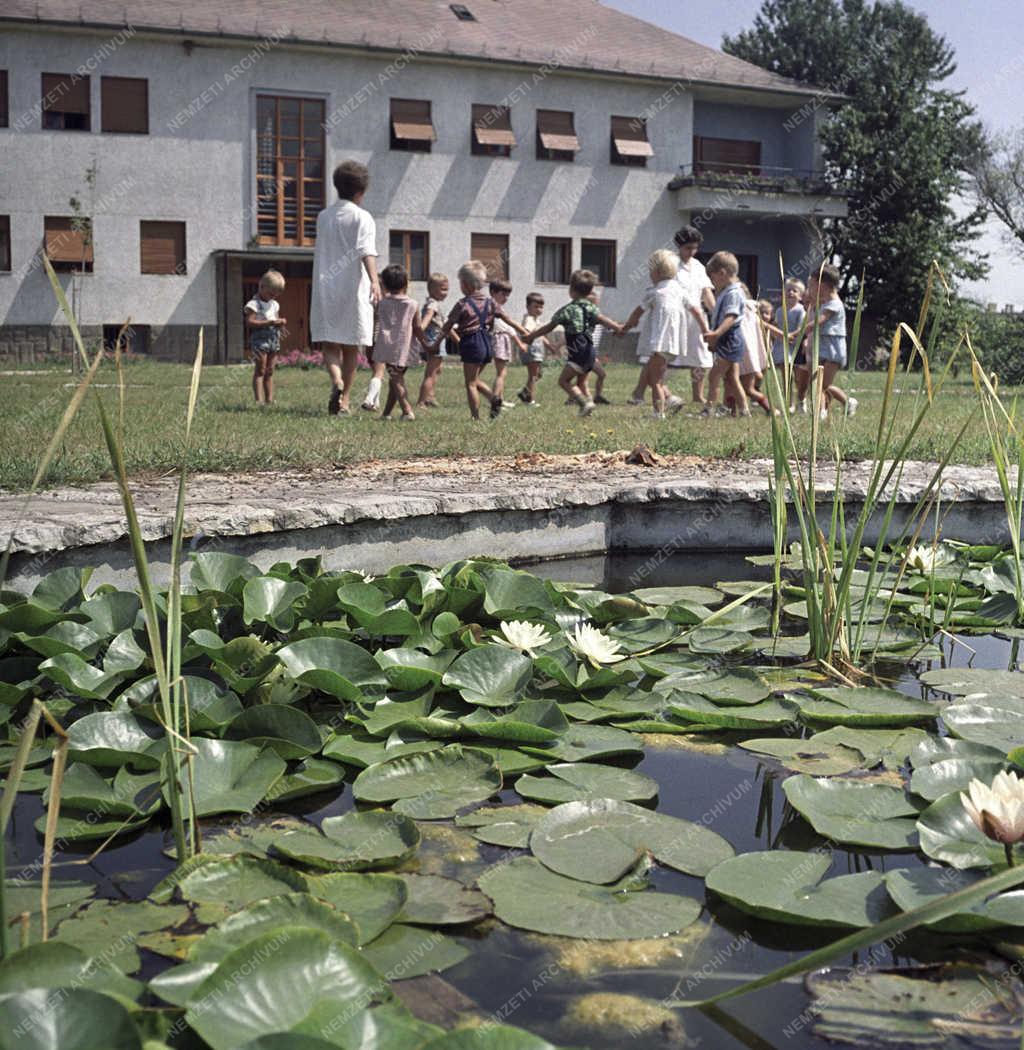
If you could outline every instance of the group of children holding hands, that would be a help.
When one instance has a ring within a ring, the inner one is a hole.
[[[395,263],[376,273],[375,222],[360,205],[368,184],[368,171],[361,163],[345,162],[334,171],[339,200],[318,215],[310,336],[321,347],[332,384],[328,413],[347,414],[360,349],[372,345],[373,374],[362,408],[378,409],[385,372],[389,382],[381,418],[389,420],[397,407],[402,421],[416,419],[406,380],[407,369],[423,356],[425,367],[416,408],[436,408],[436,387],[445,356],[460,357],[469,412],[477,420],[484,405],[494,419],[510,404],[503,398],[507,369],[516,353],[527,369],[527,380],[517,396],[524,404],[536,404],[536,388],[555,328],[563,330],[566,358],[557,384],[583,417],[607,400],[600,394],[604,376],[595,347],[599,327],[618,335],[639,327],[637,352],[642,369],[630,403],[641,404],[648,387],[655,418],[678,412],[685,402],[667,389],[669,368],[690,369],[692,397],[704,416],[727,414],[749,416],[752,401],[771,413],[770,404],[759,386],[767,369],[769,351],[776,367],[793,366],[795,400],[789,411],[805,411],[815,351],[822,374],[818,410],[824,416],[832,399],[852,415],[858,403],[835,385],[836,374],[846,363],[845,319],[837,270],[824,265],[805,287],[797,280],[787,280],[783,304],[775,311],[768,300],[754,301],[739,280],[737,258],[728,251],[715,252],[704,267],[695,257],[703,238],[697,228],[685,227],[674,236],[676,250],[658,249],[648,259],[650,285],[639,304],[621,325],[598,309],[597,275],[584,268],[571,273],[568,301],[543,324],[544,297],[531,291],[521,323],[506,312],[513,288],[506,280],[490,280],[484,263],[470,259],[456,273],[462,296],[445,315],[450,282],[443,273],[430,274],[427,299],[421,308],[408,294],[408,272]],[[284,277],[272,269],[262,276],[257,295],[244,306],[254,368],[253,385],[256,401],[272,402],[274,361],[285,320],[279,316],[277,299],[284,286]],[[492,360],[496,370],[491,386],[481,374]],[[592,395],[588,378],[593,371],[599,382]],[[717,404],[723,386],[726,400]]]

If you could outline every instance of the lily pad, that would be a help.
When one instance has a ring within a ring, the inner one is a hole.
[[[529,804],[509,806],[482,807],[471,812],[457,816],[455,820],[456,826],[469,828],[474,837],[484,842],[510,848],[528,849],[530,835],[537,822],[549,811],[546,807]]]
[[[120,999],[127,1005],[138,999],[144,988],[142,984],[125,976],[106,959],[91,957],[88,953],[72,945],[55,940],[26,947],[11,953],[0,962],[0,998],[38,988],[55,989],[83,988]]]
[[[541,754],[548,758],[570,763],[626,755],[639,755],[643,753],[643,745],[632,733],[611,727],[580,724],[572,725],[543,751],[524,746],[523,750],[531,754]]]
[[[319,751],[322,746],[322,740],[316,724],[308,715],[294,707],[282,704],[263,704],[246,709],[234,718],[226,730],[225,735],[228,739],[243,740],[256,745],[269,747],[285,760],[305,758]]]
[[[882,763],[887,768],[899,768],[913,747],[923,740],[931,739],[920,729],[861,729],[838,726],[815,734],[807,739],[763,738],[741,741],[738,746],[759,754],[769,755],[791,770],[816,776],[833,776],[859,769],[868,770]]]
[[[585,884],[551,871],[532,857],[517,857],[507,863],[493,867],[480,877],[477,884],[494,902],[496,916],[509,925],[542,933],[569,937],[602,940],[624,940],[664,936],[682,930],[697,920],[701,911],[701,903],[689,897],[636,890],[625,892],[609,887]]]
[[[486,799],[498,792],[503,784],[501,774],[491,758],[482,752],[450,744],[436,751],[386,761],[364,769],[353,782],[353,793],[358,800],[374,802],[394,802],[394,811],[419,819],[440,819],[453,816],[458,809]]]
[[[930,721],[938,715],[938,709],[933,703],[910,697],[895,690],[879,688],[839,686],[831,688],[811,690],[811,699],[795,696],[800,708],[801,715],[805,720],[833,725],[867,727],[911,725]]]
[[[965,889],[984,876],[954,869],[932,868],[898,869],[887,872],[884,877],[888,891],[900,910],[907,911],[932,902],[954,891]],[[940,931],[958,934],[973,933],[1009,926],[1024,926],[1024,890],[1016,890],[991,897],[968,911],[959,912],[929,926]]]
[[[474,922],[491,914],[493,909],[490,900],[478,890],[467,887],[455,879],[429,875],[406,874],[401,877],[407,888],[407,900],[399,918],[400,922],[427,926],[456,925]]]
[[[379,650],[375,655],[375,659],[382,669],[390,685],[402,691],[415,691],[431,685],[440,685],[442,678],[457,654],[456,650],[447,649],[435,654],[423,652],[417,649],[403,647],[389,650]]]
[[[926,671],[918,677],[921,682],[938,691],[960,696],[976,693],[989,693],[997,695],[1006,695],[1024,698],[1024,677],[1018,671],[972,668],[949,668]]]
[[[408,891],[402,877],[389,874],[360,874],[339,873],[308,877],[309,892],[315,897],[323,900],[349,915],[357,925],[361,945],[374,940],[397,919],[405,904]]]
[[[516,782],[516,791],[524,798],[549,804],[603,798],[624,801],[646,801],[658,795],[658,783],[648,776],[615,767],[589,763],[561,763],[547,766],[548,776],[522,775]]]
[[[929,737],[915,748],[911,755],[913,770],[910,781],[910,790],[915,794],[932,801],[952,792],[966,791],[972,779],[977,778],[989,784],[996,774],[1005,767],[1005,759],[1001,750],[963,740],[951,738]]]
[[[87,662],[75,653],[63,652],[39,663],[39,672],[73,695],[89,699],[105,700],[124,679],[123,672],[108,673]]]
[[[973,868],[1005,867],[1005,852],[1002,845],[986,837],[977,827],[964,808],[957,791],[940,798],[927,807],[919,816],[920,849],[927,855],[959,869]],[[1024,849],[1017,845],[1014,849],[1018,864],[1024,856]]]
[[[314,830],[288,832],[275,841],[274,848],[283,855],[308,865],[329,870],[360,871],[375,867],[396,866],[415,853],[420,841],[420,833],[413,820],[399,813],[380,810],[366,812],[351,811],[341,816],[326,818],[322,823],[323,835]]]
[[[535,856],[553,871],[583,882],[605,884],[620,878],[648,852],[660,863],[691,875],[704,876],[717,864],[735,854],[732,848],[720,835],[698,824],[648,810],[630,803],[611,800],[582,801],[558,805],[538,822],[530,836],[530,847]]]
[[[198,592],[212,591],[240,600],[246,581],[261,575],[257,567],[241,556],[224,552],[213,551],[200,553],[194,556],[190,577],[193,584]]]
[[[420,630],[419,623],[404,601],[394,602],[374,585],[359,580],[341,585],[337,591],[337,604],[369,634],[377,637],[394,636],[405,637],[418,634]]]
[[[138,718],[128,712],[97,712],[78,719],[68,729],[70,758],[99,767],[119,768],[128,763],[140,769],[157,769],[160,763],[160,758],[167,745],[162,732],[156,724]]]
[[[362,949],[362,955],[379,971],[392,981],[408,979],[446,970],[464,961],[470,954],[469,950],[449,937],[434,930],[426,930],[396,922]]]
[[[761,729],[784,726],[796,721],[797,705],[783,700],[766,700],[741,706],[721,704],[703,696],[681,692],[671,692],[666,695],[668,715],[699,726],[727,729]]]
[[[343,784],[346,770],[339,764],[328,760],[313,758],[306,758],[278,779],[267,792],[266,799],[271,802],[278,803],[292,800],[336,788]]]
[[[533,661],[528,657],[499,644],[489,644],[467,651],[457,658],[444,675],[442,681],[444,686],[456,689],[467,703],[490,707],[509,707],[519,699],[529,682],[533,672]]]
[[[238,741],[218,740],[196,738],[191,742],[197,753],[192,760],[192,791],[195,801],[195,810],[198,816],[207,816],[220,813],[247,813],[252,811],[263,799],[285,771],[286,764],[273,750]]]
[[[395,745],[362,732],[339,732],[332,736],[324,746],[322,752],[324,756],[360,769],[382,762],[388,759],[435,750],[443,745],[437,740],[419,740]]]
[[[205,858],[191,869],[179,869],[174,878],[166,880],[164,892],[167,896],[177,887],[185,900],[222,905],[229,910],[237,910],[264,898],[295,892],[304,892],[309,888],[302,875],[290,868],[274,862],[246,856],[227,858]],[[157,899],[162,884],[153,890],[152,896]]]
[[[297,617],[294,605],[307,594],[306,585],[296,581],[287,581],[269,576],[259,576],[248,579],[243,588],[243,619],[246,625],[257,623],[267,623],[278,632],[289,632],[295,625]]]
[[[123,1005],[104,994],[82,988],[62,989],[59,1009],[54,1009],[54,991],[44,988],[37,988],[2,998],[0,1002],[0,1050],[142,1050],[142,1041],[130,1014]]]
[[[727,671],[709,670],[681,670],[668,675],[657,684],[657,690],[663,692],[676,690],[705,697],[722,705],[753,705],[765,700],[770,694],[770,689],[756,671],[737,669]]]
[[[182,679],[182,691],[188,706],[191,732],[217,732],[243,711],[243,707],[236,694],[220,687],[215,682],[197,676],[185,675]],[[156,676],[152,675],[138,681],[118,696],[117,706],[126,705],[139,714],[152,718],[160,706]]]
[[[365,649],[343,639],[331,637],[312,637],[297,641],[278,650],[276,655],[292,678],[319,691],[344,700],[360,700],[364,698],[364,689],[369,686],[384,686],[387,679],[377,662]]]
[[[1003,695],[983,694],[972,694],[945,707],[942,712],[943,721],[951,733],[959,738],[996,749],[1001,749],[1005,754],[1018,747],[1024,746],[1024,696],[1008,693]]]

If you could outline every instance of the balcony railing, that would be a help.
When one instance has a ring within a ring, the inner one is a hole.
[[[795,168],[746,165],[729,162],[716,162],[702,161],[695,164],[682,166],[669,185],[669,190],[677,190],[688,186],[756,192],[796,194],[801,195],[850,196],[852,192],[848,185],[819,171]]]

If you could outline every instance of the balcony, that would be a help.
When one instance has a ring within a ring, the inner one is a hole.
[[[675,192],[678,210],[693,213],[708,211],[725,215],[755,215],[768,218],[801,218],[814,216],[822,218],[842,218],[848,214],[849,189],[837,181],[826,177],[822,172],[805,169],[774,167],[702,160],[694,165],[684,165],[668,185],[669,190]]]

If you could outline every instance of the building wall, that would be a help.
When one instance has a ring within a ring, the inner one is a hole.
[[[0,209],[11,216],[12,273],[0,275],[0,353],[8,330],[41,332],[60,319],[45,273],[35,260],[46,215],[69,215],[72,195],[93,218],[94,273],[77,278],[81,321],[88,326],[115,325],[128,318],[161,336],[168,356],[178,356],[204,324],[208,348],[218,341],[217,310],[222,264],[210,253],[247,247],[255,233],[255,97],[260,91],[325,99],[328,167],[351,157],[369,164],[372,181],[365,205],[378,219],[378,252],[385,263],[390,228],[430,231],[430,268],[452,274],[469,255],[471,232],[508,234],[515,311],[534,284],[534,240],[537,235],[573,237],[573,266],[579,265],[580,238],[614,239],[618,255],[618,287],[606,289],[603,305],[613,316],[629,313],[646,283],[645,256],[668,241],[682,218],[666,185],[679,166],[692,160],[694,98],[675,87],[666,103],[666,81],[590,77],[487,65],[453,64],[421,57],[414,60],[267,45],[226,46],[134,35],[97,62],[89,62],[110,35],[76,31],[7,30],[0,39],[0,67],[9,70],[10,129],[0,129]],[[40,74],[70,71],[91,63],[92,132],[40,131]],[[100,75],[139,76],[149,79],[150,134],[142,136],[100,133]],[[187,274],[142,276],[139,271],[139,220],[184,220],[187,224]],[[388,98],[430,98],[438,140],[429,155],[390,150]],[[517,145],[509,159],[470,155],[470,104],[498,104],[510,98]],[[572,165],[534,159],[535,110],[539,108],[572,110],[582,149]],[[644,169],[609,164],[609,117],[645,114],[654,154]],[[702,132],[730,135],[744,114],[700,103]],[[232,313],[239,307],[238,265],[228,264],[226,298]],[[231,356],[241,350],[240,320],[230,317]],[[549,303],[557,305],[562,289],[545,288]],[[749,118],[764,126],[764,109]],[[423,285],[412,285],[411,294],[423,296]]]
[[[696,135],[757,141],[761,143],[761,162],[765,167],[810,170],[819,167],[815,144],[815,120],[802,117],[797,107],[771,108],[758,108],[736,104],[698,100],[693,108],[694,131]]]

